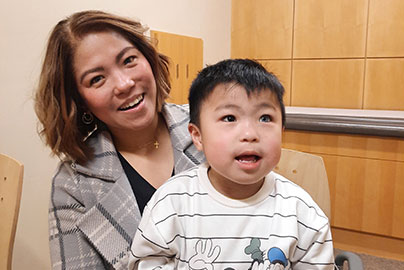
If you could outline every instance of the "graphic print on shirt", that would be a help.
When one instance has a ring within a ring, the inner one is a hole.
[[[257,238],[253,238],[248,246],[244,250],[245,254],[250,255],[252,259],[251,266],[247,270],[283,270],[288,265],[288,261],[283,251],[277,247],[270,248],[266,253],[261,250],[261,241]],[[195,254],[190,259],[188,264],[191,270],[214,270],[214,263],[221,253],[221,249],[219,245],[214,246],[211,238],[206,240],[198,240],[195,246]],[[246,270],[244,269],[236,269],[229,267],[224,270]]]

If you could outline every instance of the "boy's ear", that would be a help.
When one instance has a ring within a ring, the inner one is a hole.
[[[203,150],[202,137],[201,133],[198,127],[192,123],[191,122],[188,126],[188,130],[191,136],[193,142],[198,151],[202,151]]]

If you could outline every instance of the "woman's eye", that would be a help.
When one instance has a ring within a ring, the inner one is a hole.
[[[259,120],[261,122],[270,122],[271,121],[271,117],[268,115],[262,115]]]
[[[226,115],[228,116],[224,116],[223,119],[222,117],[223,121],[228,122],[233,122],[237,119],[232,115]]]
[[[96,76],[90,80],[90,84],[91,86],[99,82],[103,79],[103,76],[99,75],[97,76]]]
[[[127,57],[124,61],[125,66],[126,65],[131,63],[135,60],[135,56],[131,56]]]

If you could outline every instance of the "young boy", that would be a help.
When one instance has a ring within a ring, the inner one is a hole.
[[[237,59],[223,61],[203,69],[192,84],[189,97],[190,111],[189,131],[196,147],[205,154],[207,163],[177,175],[158,189],[146,207],[131,248],[130,269],[204,269],[208,270],[321,269],[334,269],[333,247],[328,219],[308,194],[295,184],[272,171],[280,159],[282,133],[285,121],[285,112],[282,99],[284,90],[278,79],[255,61]]]

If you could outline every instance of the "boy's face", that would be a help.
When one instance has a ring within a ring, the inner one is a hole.
[[[275,94],[268,89],[257,93],[251,93],[249,97],[244,87],[233,84],[218,84],[208,98],[202,103],[200,111],[200,128],[190,123],[189,130],[197,150],[203,151],[210,166],[209,177],[214,187],[223,194],[234,199],[241,199],[249,197],[256,193],[262,185],[264,178],[276,165],[279,161],[281,152],[282,122],[281,110]]]

